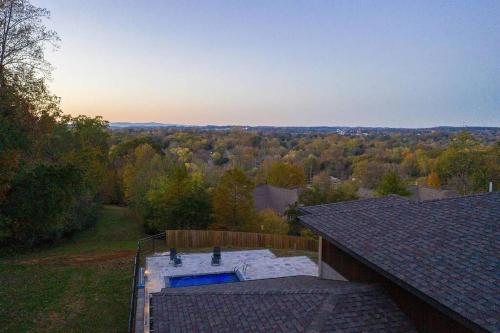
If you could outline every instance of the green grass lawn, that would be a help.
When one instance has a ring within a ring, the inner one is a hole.
[[[18,255],[0,259],[0,332],[125,332],[127,328],[130,291],[133,272],[133,259],[138,239],[144,236],[141,225],[132,218],[126,208],[111,206],[105,206],[95,227],[77,235],[72,239],[52,247],[29,254]],[[303,251],[281,250],[273,250],[277,256],[306,255],[315,259],[316,253]],[[205,249],[179,249],[188,252],[211,252],[212,248]],[[159,241],[156,251],[167,247]],[[242,250],[234,248],[224,248],[224,250]]]
[[[133,256],[137,239],[143,236],[141,226],[129,216],[126,208],[107,206],[103,209],[96,227],[81,233],[71,240],[49,249],[30,254],[1,259],[0,264],[0,332],[125,332],[127,327],[129,296],[133,271]]]

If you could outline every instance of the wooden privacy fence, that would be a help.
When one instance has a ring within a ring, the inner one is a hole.
[[[312,251],[317,251],[318,247],[318,241],[307,237],[292,236],[277,234],[250,233],[244,232],[218,231],[212,230],[166,230],[166,242],[167,247],[191,248],[203,248],[215,246],[228,247],[268,248],[301,250]]]

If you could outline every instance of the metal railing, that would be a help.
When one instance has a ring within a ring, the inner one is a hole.
[[[135,330],[135,325],[137,301],[137,283],[140,265],[140,246],[138,241],[138,247],[135,255],[134,262],[134,273],[132,285],[131,295],[129,309],[128,329],[127,333],[133,333]]]
[[[134,333],[135,331],[136,318],[137,306],[137,299],[138,281],[140,280],[140,276],[141,258],[145,258],[145,254],[149,253],[153,253],[158,250],[165,249],[166,247],[166,232],[162,232],[162,233],[143,238],[138,240],[136,253],[134,259],[134,274],[132,284],[129,308],[128,329],[127,333]]]
[[[166,241],[166,232],[162,232],[162,233],[157,234],[143,238],[138,241],[138,247],[141,251],[143,254],[147,252],[148,253],[152,253],[158,250],[160,250],[165,249]]]
[[[244,276],[246,275],[246,270],[247,272],[248,265],[246,261],[240,261],[233,267],[233,271],[236,272],[238,271],[239,272]]]

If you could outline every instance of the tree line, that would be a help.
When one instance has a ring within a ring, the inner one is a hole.
[[[124,204],[129,206],[143,222],[147,232],[153,233],[168,229],[207,229],[249,231],[288,232],[286,221],[272,211],[257,212],[254,207],[253,192],[256,182],[245,171],[237,167],[221,168],[219,174],[210,176],[202,168],[182,161],[157,149],[149,141],[142,138],[129,141],[113,146],[110,152],[111,173],[107,200],[115,204]],[[298,178],[292,173],[282,173],[281,167],[269,171],[268,178],[280,176],[282,181],[286,181],[283,176],[288,177],[289,184],[302,184],[305,177]],[[297,167],[299,174],[303,176],[303,171]]]
[[[486,191],[491,180],[498,187],[500,148],[499,142],[486,143],[465,131],[453,135],[434,133],[428,136],[402,136],[398,133],[384,137],[346,136],[328,133],[293,134],[287,133],[250,131],[238,128],[225,131],[208,131],[189,129],[143,129],[113,130],[110,139],[112,143],[110,158],[114,180],[108,198],[110,202],[129,205],[143,221],[149,232],[180,228],[286,232],[297,235],[301,230],[273,211],[255,212],[252,193],[256,185],[265,184],[300,190],[299,205],[311,205],[357,199],[361,188],[380,196],[390,194],[409,195],[408,185],[414,183],[438,189],[452,189],[464,194]],[[294,214],[294,207],[290,207],[290,217]]]
[[[44,58],[44,50],[47,45],[56,46],[59,39],[56,33],[45,28],[42,21],[49,17],[49,11],[33,6],[28,1],[9,0],[0,2],[0,248],[13,247],[30,247],[50,243],[88,227],[95,222],[103,186],[106,180],[108,166],[109,134],[107,123],[99,117],[93,118],[84,116],[72,117],[61,112],[58,98],[48,91],[46,81],[50,73],[50,66]]]

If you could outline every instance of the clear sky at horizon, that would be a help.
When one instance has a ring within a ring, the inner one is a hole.
[[[46,24],[58,32],[62,40],[58,52],[47,52],[47,57],[55,68],[50,89],[61,98],[64,112],[74,114],[101,115],[109,121],[156,122],[183,124],[286,125],[309,126],[329,125],[352,126],[424,127],[443,125],[500,126],[500,0],[458,1],[215,1],[49,0],[31,0],[36,5],[48,8],[53,16]]]

